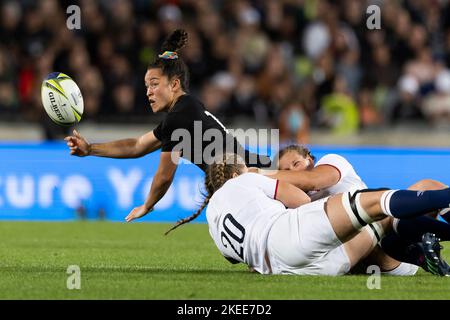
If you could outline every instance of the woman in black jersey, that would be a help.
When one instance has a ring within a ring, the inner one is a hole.
[[[167,191],[172,183],[180,157],[186,158],[204,171],[211,160],[218,153],[216,149],[211,151],[211,140],[216,148],[218,144],[223,148],[221,152],[232,151],[242,155],[250,165],[259,167],[270,165],[270,158],[251,154],[245,150],[218,120],[206,110],[201,102],[188,93],[189,77],[187,66],[178,55],[178,51],[187,44],[187,33],[183,30],[175,30],[166,40],[162,47],[162,52],[155,61],[149,66],[144,78],[149,102],[153,112],[167,112],[166,118],[153,130],[138,138],[120,140],[104,143],[88,143],[75,129],[72,136],[65,137],[71,155],[80,156],[95,156],[115,158],[138,158],[161,148],[160,161],[149,192],[144,204],[133,209],[126,218],[127,222],[143,216],[150,212]]]

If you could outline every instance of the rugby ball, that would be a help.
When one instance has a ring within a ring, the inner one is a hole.
[[[45,110],[51,120],[59,125],[66,126],[74,125],[80,121],[83,113],[84,107],[83,97],[79,88],[75,81],[66,74],[58,72],[52,72],[43,80],[41,87],[41,99]]]

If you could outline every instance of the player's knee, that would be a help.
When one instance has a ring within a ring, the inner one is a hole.
[[[438,181],[431,179],[422,179],[417,182],[408,188],[408,189],[415,190],[438,190],[447,188],[448,186]]]

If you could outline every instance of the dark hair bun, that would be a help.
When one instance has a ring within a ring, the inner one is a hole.
[[[162,48],[162,52],[167,51],[173,51],[177,52],[179,49],[183,48],[186,44],[188,39],[188,35],[186,31],[182,29],[178,29],[173,32],[168,37],[163,44]]]

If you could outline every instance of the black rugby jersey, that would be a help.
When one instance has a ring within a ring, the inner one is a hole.
[[[271,164],[267,156],[261,156],[253,154],[243,148],[239,143],[213,115],[207,111],[202,103],[192,95],[186,94],[181,96],[166,116],[166,118],[155,128],[153,132],[156,138],[161,141],[161,151],[166,152],[182,150],[182,157],[190,161],[195,164],[205,172],[207,166],[207,162],[211,163],[210,154],[214,157],[214,151],[218,151],[211,145],[216,139],[215,135],[220,135],[223,143],[221,143],[223,150],[234,152],[244,156],[247,164],[258,167],[267,167]]]

